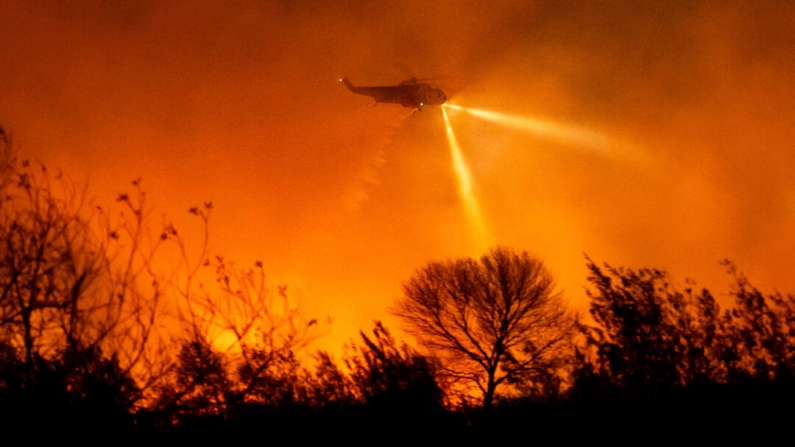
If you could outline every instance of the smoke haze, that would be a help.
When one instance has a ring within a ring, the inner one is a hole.
[[[494,1],[490,2],[183,1],[13,1],[4,1],[0,22],[0,120],[24,155],[58,166],[80,181],[87,179],[97,202],[107,203],[139,176],[158,213],[166,213],[190,235],[198,232],[186,209],[212,199],[215,208],[210,230],[214,249],[246,266],[261,258],[274,283],[285,284],[311,315],[335,317],[326,345],[333,348],[379,318],[392,323],[386,312],[415,268],[433,260],[482,254],[459,194],[440,109],[428,107],[421,113],[352,94],[337,81],[342,74],[358,85],[395,85],[413,75],[443,89],[453,104],[550,122],[627,142],[612,155],[505,127],[450,109],[451,124],[472,176],[473,192],[495,243],[534,253],[546,261],[567,296],[582,309],[585,304],[585,252],[595,260],[633,267],[656,266],[724,293],[728,280],[717,261],[729,257],[760,287],[795,291],[795,276],[786,256],[795,250],[795,77],[795,5],[785,2]]]

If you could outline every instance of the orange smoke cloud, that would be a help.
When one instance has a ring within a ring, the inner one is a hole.
[[[63,169],[79,182],[87,178],[98,205],[111,201],[139,176],[158,217],[165,212],[188,241],[201,237],[186,209],[212,199],[211,251],[248,266],[262,259],[270,287],[284,286],[309,317],[333,316],[335,324],[321,346],[334,350],[378,318],[395,327],[386,311],[413,270],[430,260],[476,255],[490,241],[542,256],[570,299],[586,303],[583,252],[616,265],[661,267],[710,285],[727,285],[719,260],[728,256],[754,281],[786,291],[795,288],[788,253],[795,251],[794,115],[795,107],[795,2],[660,2],[653,8],[637,1],[577,2],[511,0],[498,2],[422,1],[337,2],[328,0],[300,3],[244,0],[237,2],[78,2],[5,0],[0,20],[0,121],[25,155]],[[450,77],[437,83],[454,104],[472,106],[470,110],[439,112],[431,107],[408,120],[409,109],[350,94],[336,79],[342,73],[369,85],[395,85],[408,78]]]

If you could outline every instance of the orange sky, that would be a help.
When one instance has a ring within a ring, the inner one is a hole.
[[[762,290],[795,291],[795,276],[788,257],[795,250],[795,5],[783,2],[500,1],[482,2],[192,1],[5,1],[0,16],[0,120],[23,154],[62,168],[78,181],[87,180],[98,203],[109,203],[139,175],[158,214],[167,213],[189,236],[198,231],[187,207],[213,200],[212,248],[245,266],[261,258],[276,285],[284,283],[310,316],[333,316],[333,330],[318,346],[335,348],[379,318],[397,327],[386,311],[413,270],[432,260],[482,254],[459,193],[440,109],[431,107],[411,117],[411,110],[350,93],[337,80],[341,74],[362,85],[394,85],[409,77],[433,77],[454,104],[524,117],[604,134],[623,144],[606,152],[501,126],[458,111],[450,111],[451,124],[469,169],[481,213],[494,242],[541,256],[574,304],[584,309],[585,254],[613,265],[666,267],[677,279],[693,278],[725,297],[729,281],[717,261],[729,257]]]

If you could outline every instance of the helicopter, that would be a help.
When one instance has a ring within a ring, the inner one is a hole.
[[[441,105],[448,99],[441,89],[431,87],[430,85],[420,82],[414,77],[402,82],[396,86],[376,86],[360,87],[354,86],[346,77],[340,79],[347,87],[351,91],[354,93],[373,97],[377,103],[396,103],[406,107],[419,109],[421,111],[425,105]]]

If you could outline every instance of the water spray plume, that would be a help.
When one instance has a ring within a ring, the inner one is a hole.
[[[472,190],[472,183],[469,170],[464,160],[458,145],[447,114],[444,105],[442,108],[446,131],[451,152],[453,164],[459,183],[459,191],[466,209],[467,215],[471,223],[477,234],[479,241],[486,247],[491,245],[491,238],[483,219],[478,202]]]

